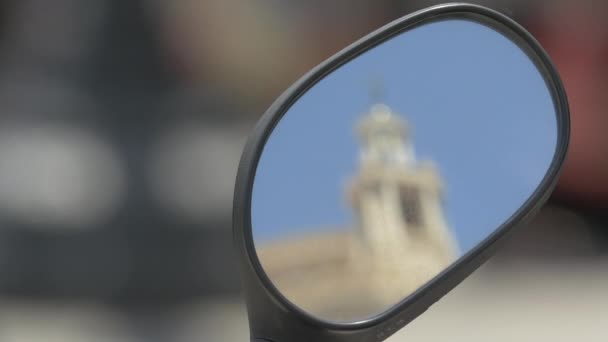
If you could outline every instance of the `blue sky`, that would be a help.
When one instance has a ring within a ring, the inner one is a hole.
[[[329,227],[348,227],[354,223],[353,214],[345,200],[345,183],[357,171],[360,146],[353,127],[370,108],[370,79],[382,79],[385,89],[384,102],[407,121],[413,130],[412,140],[419,160],[434,159],[445,184],[444,200],[446,217],[463,253],[474,246],[506,220],[533,192],[545,174],[553,157],[557,140],[555,112],[551,96],[540,73],[524,53],[512,42],[490,28],[465,20],[448,20],[424,25],[390,40],[354,59],[323,79],[294,104],[276,127],[263,151],[254,182],[251,214],[254,239],[258,241],[306,233]]]

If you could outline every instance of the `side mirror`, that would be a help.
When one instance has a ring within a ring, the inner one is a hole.
[[[475,5],[451,4],[433,7],[395,21],[351,45],[308,73],[276,100],[257,125],[245,149],[238,172],[234,203],[234,234],[241,262],[252,340],[280,342],[381,341],[409,323],[486,261],[511,231],[543,205],[554,186],[567,149],[569,137],[569,117],[567,100],[558,74],[547,55],[532,36],[514,21],[492,10]]]

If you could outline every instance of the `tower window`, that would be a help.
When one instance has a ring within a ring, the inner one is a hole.
[[[399,194],[402,214],[407,225],[410,226],[415,226],[419,227],[422,226],[422,220],[419,189],[412,186],[401,186]]]

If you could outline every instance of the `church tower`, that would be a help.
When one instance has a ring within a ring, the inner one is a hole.
[[[419,162],[416,158],[414,148],[411,141],[411,130],[407,123],[384,104],[376,104],[371,107],[370,112],[364,115],[357,128],[357,132],[361,142],[360,161],[358,171],[350,183],[349,199],[357,218],[358,251],[363,253],[354,252],[353,255],[364,255],[367,263],[375,270],[384,270],[393,277],[398,273],[411,280],[411,287],[416,288],[436,275],[446,267],[455,259],[456,251],[455,245],[443,214],[442,201],[442,183],[436,168],[432,162]]]

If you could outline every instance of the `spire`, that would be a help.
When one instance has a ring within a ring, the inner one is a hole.
[[[369,86],[369,94],[371,102],[371,105],[373,105],[385,102],[386,98],[386,93],[385,84],[381,76],[370,77]]]

